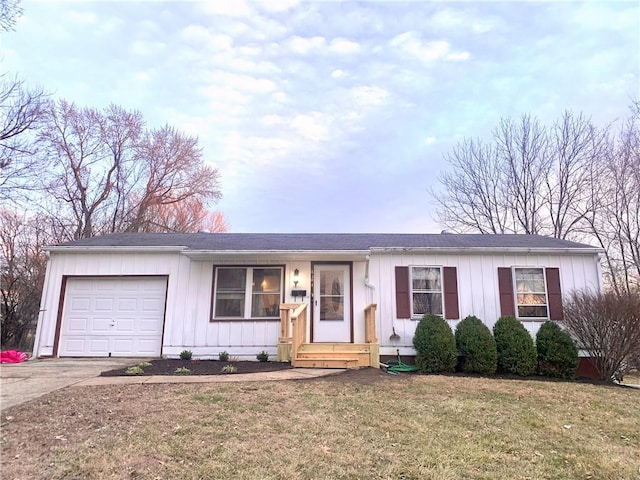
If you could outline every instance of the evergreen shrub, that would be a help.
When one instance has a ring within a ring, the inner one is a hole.
[[[457,363],[457,355],[455,339],[453,332],[447,323],[442,317],[435,315],[425,315],[418,324],[413,340],[413,344],[416,351],[416,365],[421,371],[429,373],[449,372],[453,372]]]
[[[540,328],[536,337],[536,343],[538,367],[538,374],[549,377],[566,378],[574,378],[579,362],[578,350],[573,340],[568,333],[563,330],[557,323],[550,321],[546,321]]]
[[[496,343],[490,330],[481,320],[474,316],[467,316],[456,327],[455,335],[460,371],[467,373],[476,373],[486,375],[492,375],[496,372],[497,364],[497,354]]]
[[[504,316],[499,318],[494,326],[493,330],[497,351],[497,367],[499,372],[507,374],[511,374],[523,376],[528,376],[534,374],[536,370],[537,359],[536,350],[532,337],[519,320],[511,316]]]

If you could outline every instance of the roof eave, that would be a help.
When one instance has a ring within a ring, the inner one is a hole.
[[[172,253],[184,251],[187,247],[183,246],[85,246],[73,246],[55,245],[53,246],[47,246],[44,250],[51,253],[151,253]]]
[[[404,252],[421,253],[472,253],[476,254],[481,253],[517,253],[521,254],[525,253],[548,254],[561,254],[565,255],[574,254],[594,255],[604,253],[603,249],[595,247],[504,247],[371,247],[371,253],[400,253]]]
[[[303,250],[299,249],[293,250],[214,250],[200,250],[190,249],[182,252],[182,254],[193,260],[198,260],[203,261],[218,257],[275,257],[300,258],[326,257],[341,258],[363,258],[371,252],[368,250]]]

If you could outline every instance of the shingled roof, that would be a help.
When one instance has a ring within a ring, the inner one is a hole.
[[[67,242],[51,249],[55,250],[78,247],[94,247],[103,249],[107,247],[182,247],[187,250],[198,251],[280,251],[284,252],[325,251],[366,251],[383,249],[523,249],[595,250],[593,246],[555,238],[533,235],[511,234],[338,234],[313,233],[309,234],[269,233],[195,233],[191,234],[171,233],[120,233]]]

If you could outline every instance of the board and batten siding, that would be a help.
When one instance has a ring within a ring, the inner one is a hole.
[[[458,286],[459,319],[447,321],[453,330],[461,319],[469,315],[476,315],[491,329],[500,316],[500,302],[498,284],[498,267],[559,267],[560,281],[563,295],[577,289],[589,289],[599,291],[601,286],[598,256],[593,254],[574,255],[528,254],[445,254],[413,253],[409,252],[400,254],[378,253],[371,255],[369,274],[371,283],[375,285],[378,308],[377,315],[377,325],[382,355],[395,355],[398,348],[401,355],[414,355],[412,340],[418,320],[398,318],[396,308],[395,270],[397,266],[431,266],[456,267]],[[522,321],[524,325],[532,336],[536,334],[542,321]],[[394,330],[400,336],[400,340],[390,340]]]
[[[61,292],[64,277],[142,276],[147,275],[162,275],[168,278],[162,350],[162,356],[176,357],[185,349],[191,350],[194,356],[200,358],[217,358],[220,352],[226,351],[233,356],[255,359],[257,353],[265,349],[271,356],[276,356],[279,331],[279,320],[269,321],[211,321],[212,284],[214,266],[232,265],[253,266],[282,265],[286,271],[283,286],[285,294],[284,301],[288,303],[301,303],[303,299],[290,297],[293,286],[292,273],[296,268],[300,271],[298,289],[308,290],[303,302],[310,303],[311,262],[255,257],[228,257],[207,261],[195,261],[178,252],[150,253],[105,252],[97,253],[69,253],[52,251],[48,263],[34,350],[36,356],[53,356],[59,305],[62,299]],[[363,284],[365,261],[353,262],[354,340],[364,341],[364,311],[369,293]]]

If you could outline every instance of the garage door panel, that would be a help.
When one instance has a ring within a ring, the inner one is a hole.
[[[118,307],[117,311],[120,312],[132,313],[137,311],[138,299],[134,298],[118,298]]]
[[[65,333],[69,333],[72,334],[80,332],[82,333],[86,331],[88,327],[89,319],[85,317],[84,318],[69,318],[67,324],[66,328]]]
[[[166,277],[123,277],[83,278],[68,278],[64,304],[59,352],[59,356],[158,356],[161,352],[162,336],[166,290]]]
[[[112,321],[111,317],[94,317],[89,320],[90,325],[88,329],[85,329],[83,333],[90,332],[91,335],[98,334],[106,334],[110,331],[111,327]]]
[[[91,299],[87,297],[74,297],[71,301],[69,307],[71,312],[88,312],[91,308]]]
[[[114,309],[114,298],[109,298],[99,297],[95,299],[94,310],[98,312],[112,312]]]
[[[114,327],[115,334],[122,334],[131,335],[136,333],[136,324],[140,322],[140,319],[130,318],[125,318],[119,317]],[[157,331],[157,320],[152,320],[153,328],[153,332]]]

